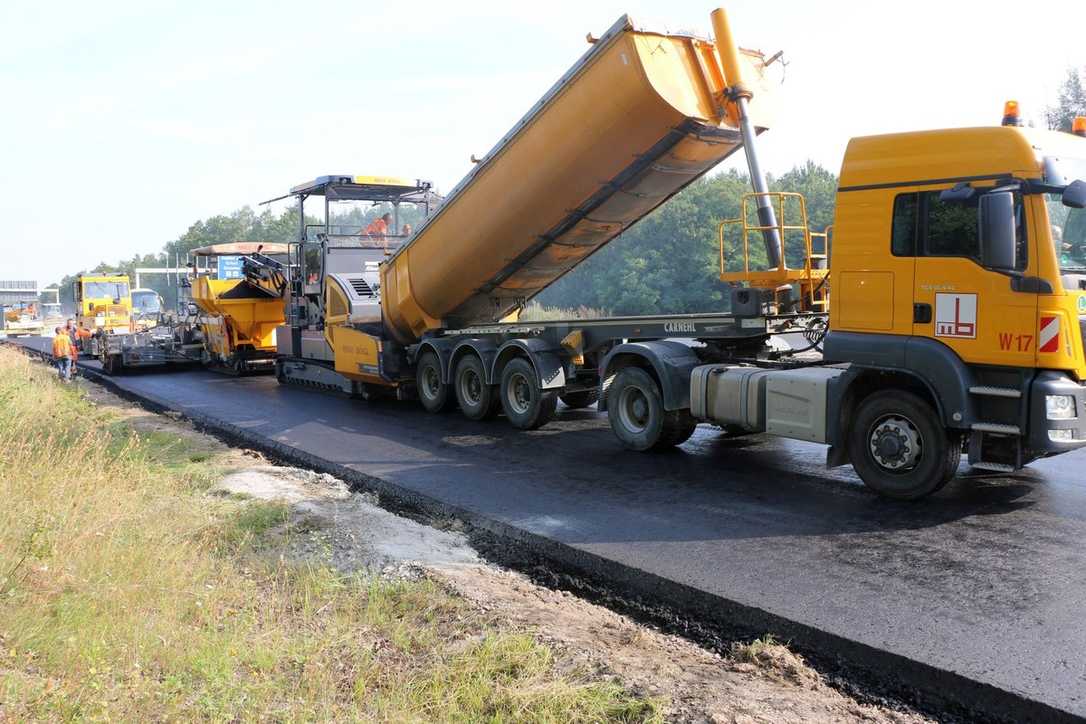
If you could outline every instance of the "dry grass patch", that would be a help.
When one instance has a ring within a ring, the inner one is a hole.
[[[223,475],[226,454],[195,437],[136,431],[116,413],[90,405],[78,388],[59,384],[49,370],[12,351],[0,348],[0,633],[0,720],[161,719],[249,720],[642,721],[659,718],[656,704],[630,695],[622,686],[577,673],[559,673],[551,651],[529,636],[506,631],[431,582],[342,575],[320,565],[290,565],[269,551],[265,533],[290,517],[284,505],[206,495],[207,489]]]

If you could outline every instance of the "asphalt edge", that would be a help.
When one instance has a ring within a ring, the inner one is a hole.
[[[700,627],[724,630],[735,639],[750,639],[769,634],[798,651],[820,669],[835,672],[835,685],[858,698],[886,704],[865,688],[901,702],[942,721],[1082,722],[1086,719],[1011,691],[886,651],[600,557],[355,470],[202,413],[180,409],[160,397],[127,389],[109,375],[80,365],[81,375],[147,410],[185,419],[199,430],[261,452],[275,460],[335,476],[361,490],[376,493],[383,508],[424,518],[423,522],[455,520],[463,524],[470,539],[498,563],[526,573],[537,579],[551,577],[550,583],[604,603],[702,643],[704,638],[680,625],[667,625],[676,618],[699,622]],[[29,354],[47,359],[44,352],[8,341]],[[541,576],[539,566],[545,566],[550,572]],[[849,681],[862,685],[854,691]]]

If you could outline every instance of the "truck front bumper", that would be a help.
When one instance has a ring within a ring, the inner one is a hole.
[[[1031,458],[1051,456],[1086,446],[1086,386],[1076,382],[1063,372],[1043,371],[1037,374],[1032,383],[1030,399],[1030,425],[1029,442]],[[1053,415],[1050,411],[1050,398],[1061,398],[1059,408],[1065,412]],[[1071,407],[1070,412],[1066,411],[1069,402]]]

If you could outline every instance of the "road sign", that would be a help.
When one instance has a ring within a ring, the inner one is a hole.
[[[236,256],[221,256],[217,258],[218,267],[217,274],[217,279],[237,279],[242,278],[243,274],[242,269],[242,256],[238,255]]]

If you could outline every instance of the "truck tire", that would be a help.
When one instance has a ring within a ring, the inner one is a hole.
[[[694,433],[697,423],[687,410],[665,411],[662,395],[657,383],[649,373],[639,367],[625,367],[619,371],[608,389],[607,405],[609,422],[615,435],[626,448],[638,451],[661,450],[674,447],[685,441]]]
[[[556,392],[541,389],[534,367],[528,360],[519,357],[510,361],[504,368],[501,376],[500,393],[501,405],[506,416],[514,427],[524,430],[537,429],[551,420],[556,410],[558,397]]]
[[[443,412],[451,409],[454,399],[449,393],[449,386],[441,382],[441,366],[437,355],[432,351],[427,351],[420,357],[416,367],[416,382],[419,399],[423,407],[429,412],[434,413]]]
[[[934,408],[915,394],[899,390],[887,390],[870,395],[860,403],[849,436],[849,451],[854,469],[866,485],[885,497],[908,501],[918,500],[939,490],[955,475],[961,455],[960,437],[948,434]]]
[[[582,409],[595,405],[599,398],[599,394],[598,389],[585,390],[561,394],[559,398],[564,405],[573,409]]]
[[[497,391],[495,387],[486,383],[484,367],[480,359],[473,354],[467,354],[458,362],[454,375],[454,388],[457,401],[461,411],[467,419],[480,420],[490,419],[496,415],[500,407]]]

